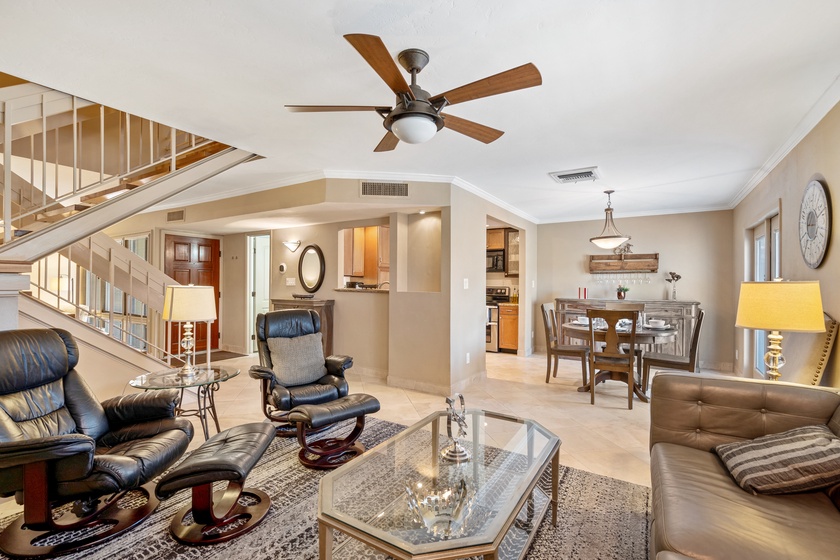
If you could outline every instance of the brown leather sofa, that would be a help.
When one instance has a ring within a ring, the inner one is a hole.
[[[840,559],[840,491],[836,489],[788,495],[753,495],[738,486],[713,450],[718,444],[749,439],[802,426],[824,424],[840,435],[840,393],[836,390],[760,380],[678,373],[658,373],[653,382],[651,405],[651,438],[652,524],[649,556],[651,560],[678,560],[688,558],[754,560],[795,559]]]

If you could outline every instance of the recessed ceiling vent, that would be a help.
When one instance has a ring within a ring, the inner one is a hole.
[[[185,221],[185,210],[181,209],[167,212],[166,217],[166,223],[177,222],[181,222]]]
[[[596,166],[592,167],[556,172],[550,172],[549,176],[557,182],[562,184],[571,183],[576,183],[582,181],[594,181],[600,179],[600,175]]]
[[[409,197],[408,183],[394,182],[383,182],[361,181],[361,197]]]

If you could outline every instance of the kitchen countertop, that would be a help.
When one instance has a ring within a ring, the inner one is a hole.
[[[499,302],[498,305],[501,306],[518,306],[518,303],[504,302]]]
[[[380,288],[372,289],[367,289],[345,288],[338,288],[334,291],[342,292],[365,293],[388,293],[391,291],[387,289],[378,289]]]

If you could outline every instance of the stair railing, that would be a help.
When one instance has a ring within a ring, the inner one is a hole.
[[[64,206],[83,203],[97,193],[104,193],[103,197],[113,196],[128,188],[131,180],[159,172],[162,167],[173,172],[177,166],[177,158],[191,151],[212,144],[211,140],[146,119],[39,86],[33,94],[33,84],[23,84],[0,89],[0,107],[2,154],[3,241],[11,241],[15,228],[23,228],[41,213],[60,210]]]

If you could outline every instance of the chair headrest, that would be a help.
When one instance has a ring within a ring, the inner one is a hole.
[[[78,347],[71,334],[63,329],[23,329],[19,330],[0,331],[0,395],[13,393],[47,384],[63,377],[78,364]]]
[[[264,342],[270,338],[292,338],[320,332],[321,323],[319,314],[313,310],[299,309],[291,309],[287,310],[280,310],[257,315],[257,339]]]

